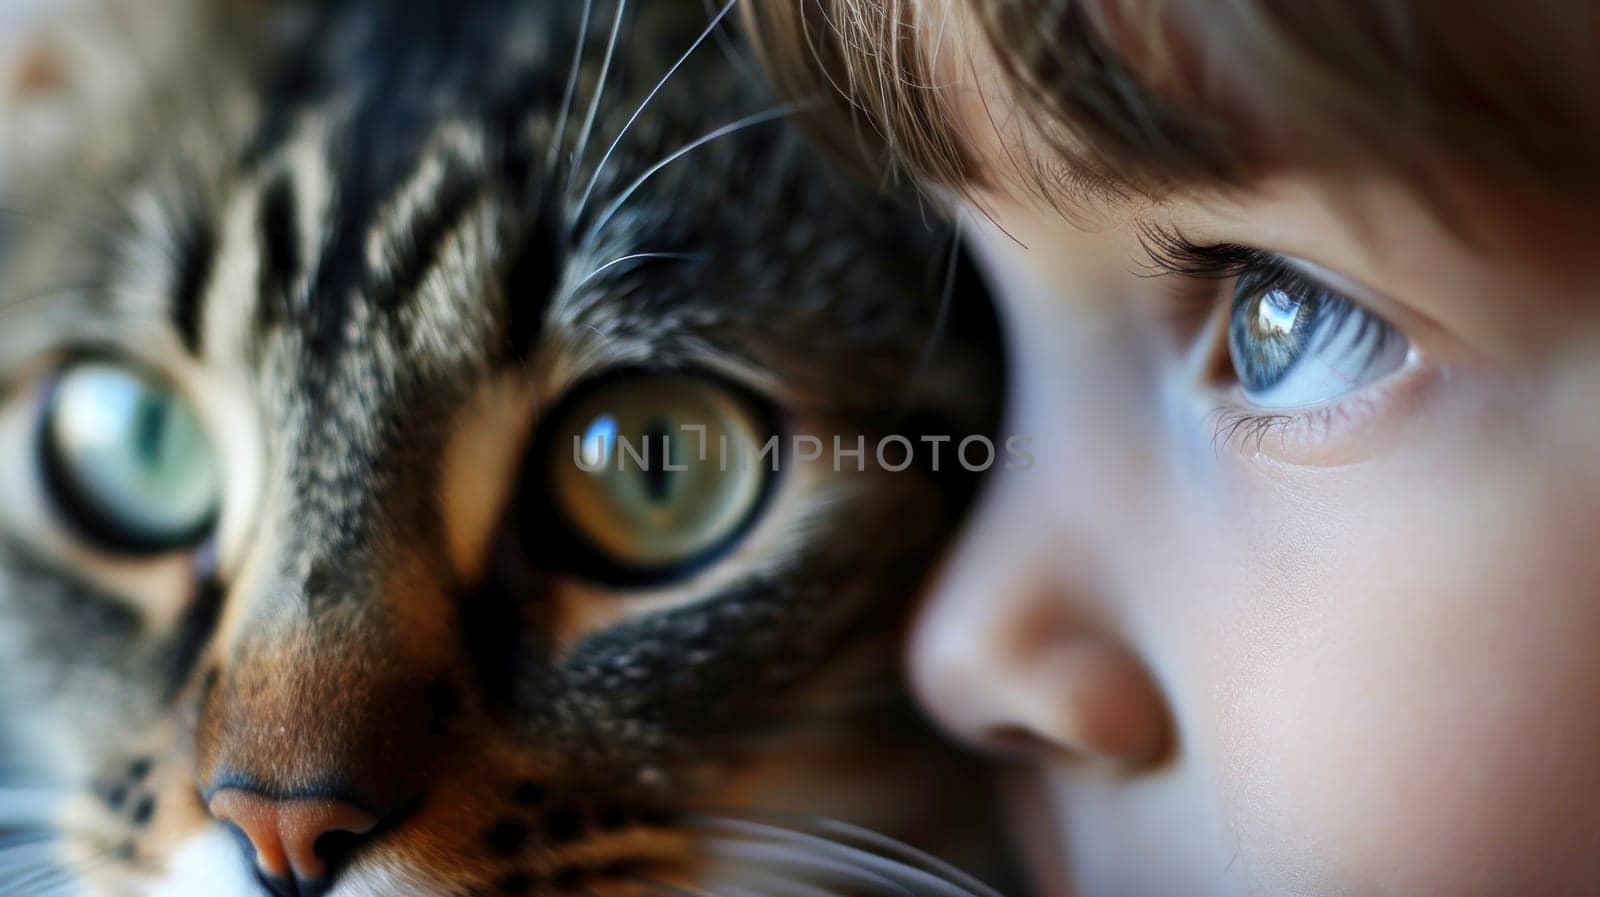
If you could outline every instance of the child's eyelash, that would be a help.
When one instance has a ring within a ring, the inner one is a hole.
[[[1141,243],[1158,275],[1175,275],[1189,280],[1218,281],[1250,276],[1260,285],[1278,286],[1298,295],[1317,294],[1320,300],[1317,305],[1318,325],[1335,332],[1348,316],[1364,312],[1359,304],[1319,281],[1277,253],[1233,243],[1205,244],[1196,243],[1174,230],[1147,224],[1141,229]],[[1181,309],[1181,314],[1206,314],[1216,300],[1213,291],[1200,295],[1188,294],[1179,301],[1203,304],[1203,308]],[[1382,324],[1375,316],[1365,313],[1362,336],[1367,326]]]
[[[1212,437],[1212,448],[1219,450],[1225,447],[1233,447],[1243,451],[1253,448],[1255,452],[1260,453],[1268,436],[1285,430],[1296,421],[1293,415],[1274,413],[1259,413],[1225,405],[1213,412],[1214,426]]]
[[[1229,294],[1219,295],[1216,284],[1250,274],[1263,274],[1273,281],[1291,273],[1285,263],[1273,253],[1238,244],[1198,244],[1176,231],[1147,223],[1140,230],[1140,241],[1146,257],[1148,277],[1174,279],[1174,286],[1165,290],[1167,318],[1177,333],[1196,335],[1205,330],[1206,322],[1212,320],[1220,300],[1225,306],[1229,303]]]
[[[1180,233],[1157,225],[1148,224],[1141,228],[1140,242],[1157,274],[1170,274],[1192,279],[1217,280],[1238,276],[1246,272],[1283,268],[1283,262],[1277,255],[1263,250],[1233,243],[1205,244],[1195,243]]]

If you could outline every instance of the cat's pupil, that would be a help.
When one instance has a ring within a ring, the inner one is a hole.
[[[673,496],[676,470],[670,469],[682,465],[669,422],[663,418],[657,417],[652,419],[646,428],[647,464],[643,474],[645,478],[646,495],[653,504],[661,505],[669,503]]]
[[[140,404],[134,429],[135,451],[145,466],[152,469],[159,467],[169,431],[167,424],[170,406],[166,401],[148,395]]]

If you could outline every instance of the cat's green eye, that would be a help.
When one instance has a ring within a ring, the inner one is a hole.
[[[108,549],[136,553],[154,553],[179,549],[198,543],[209,531],[219,508],[221,483],[218,461],[202,424],[186,399],[164,380],[146,369],[110,360],[87,360],[74,363],[61,371],[46,395],[40,438],[41,465],[52,496],[59,509],[80,533]]]
[[[773,435],[767,414],[743,394],[709,379],[683,375],[638,372],[610,376],[578,390],[541,429],[547,503],[579,551],[558,561],[573,564],[576,572],[615,583],[647,584],[669,578],[707,561],[731,545],[757,517],[772,476],[773,454],[759,455]]]

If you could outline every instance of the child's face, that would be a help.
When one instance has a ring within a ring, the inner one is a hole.
[[[915,631],[909,661],[924,702],[953,733],[1015,756],[1014,796],[1020,833],[1046,895],[1579,895],[1600,889],[1600,300],[1600,264],[1591,217],[1457,181],[1449,219],[1384,175],[1288,173],[1239,196],[1185,196],[1154,207],[1104,205],[1073,223],[1033,205],[988,195],[987,216],[968,213],[969,232],[998,287],[1014,356],[1014,393],[1005,432],[1032,438],[1033,469],[999,472]],[[1207,283],[1152,272],[1139,227],[1154,224],[1201,246],[1237,243],[1298,261],[1234,257],[1245,273]],[[970,133],[989,133],[981,109]]]

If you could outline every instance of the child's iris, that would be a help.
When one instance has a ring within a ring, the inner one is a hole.
[[[1328,402],[1400,368],[1409,350],[1404,336],[1389,323],[1289,266],[1280,264],[1242,273],[1234,291],[1229,327],[1230,355],[1245,396],[1256,405],[1271,408],[1290,408]]]

